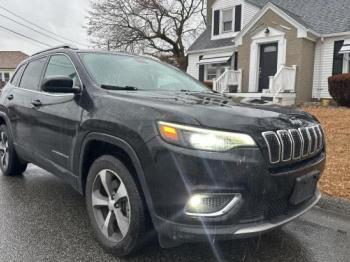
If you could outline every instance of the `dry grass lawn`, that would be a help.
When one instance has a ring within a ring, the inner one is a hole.
[[[327,163],[325,172],[320,182],[320,186],[323,193],[332,196],[350,199],[350,108],[334,107],[325,108],[323,107],[303,107],[302,109],[316,116],[320,121],[326,134],[327,152]]]

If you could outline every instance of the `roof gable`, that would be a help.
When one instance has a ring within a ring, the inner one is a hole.
[[[21,62],[27,58],[28,58],[28,55],[24,54],[23,52],[17,51],[0,51],[0,69],[15,69]]]
[[[280,16],[286,21],[291,24],[294,25],[297,30],[297,37],[300,38],[304,38],[308,37],[308,32],[315,34],[313,35],[317,35],[317,33],[312,30],[307,28],[307,25],[304,24],[298,21],[288,13],[283,10],[275,5],[271,3],[267,3],[259,12],[247,25],[236,37],[235,41],[238,46],[242,44],[242,38],[269,10],[271,10]]]

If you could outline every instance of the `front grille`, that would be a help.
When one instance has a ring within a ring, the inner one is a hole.
[[[311,127],[287,130],[279,130],[276,132],[271,131],[263,132],[262,135],[265,141],[268,151],[269,160],[271,164],[276,164],[282,162],[286,162],[293,161],[310,157],[320,152],[323,148],[324,139],[322,130],[320,125],[310,126]]]

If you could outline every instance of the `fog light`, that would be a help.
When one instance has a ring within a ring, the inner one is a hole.
[[[214,217],[223,215],[227,213],[235,206],[240,202],[241,198],[241,194],[193,194],[190,198],[185,208],[185,213],[188,215],[193,216],[210,217]]]

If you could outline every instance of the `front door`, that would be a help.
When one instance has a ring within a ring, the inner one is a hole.
[[[72,152],[76,139],[77,131],[79,127],[82,111],[80,104],[80,96],[72,93],[67,94],[51,93],[47,93],[42,91],[34,98],[40,102],[40,106],[35,107],[35,119],[36,123],[34,128],[35,136],[35,145],[33,149],[36,153],[37,161],[43,164],[47,170],[53,171],[58,167],[71,171]],[[64,76],[72,78],[75,84],[81,86],[80,81],[74,66],[69,58],[63,54],[56,54],[49,58],[48,64],[43,79],[56,76]]]
[[[262,92],[264,88],[265,89],[269,89],[269,76],[273,76],[276,74],[277,70],[278,45],[277,43],[270,43],[268,44],[264,44],[260,45],[260,55],[259,76],[259,89],[258,87],[259,92]]]

